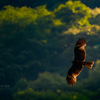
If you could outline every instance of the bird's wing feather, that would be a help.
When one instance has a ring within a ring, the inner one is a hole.
[[[78,38],[80,39],[76,42],[76,46],[78,44],[86,44],[87,43],[85,38],[81,37],[83,38]]]

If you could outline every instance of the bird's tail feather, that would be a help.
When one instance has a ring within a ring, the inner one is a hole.
[[[91,69],[94,63],[94,61],[90,61],[86,62],[82,62],[82,66],[83,65],[88,68]]]
[[[81,64],[90,69],[91,69],[94,63],[94,61],[87,61],[89,62],[86,61],[82,62],[84,61],[77,60],[73,60],[72,63]]]

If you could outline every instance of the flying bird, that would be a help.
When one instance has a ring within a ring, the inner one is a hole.
[[[78,38],[80,39],[76,42],[74,50],[74,57],[75,55],[73,62],[72,60],[72,65],[70,69],[69,68],[68,73],[66,78],[68,85],[70,85],[74,86],[74,84],[75,84],[77,79],[76,78],[80,73],[82,71],[83,67],[84,66],[90,69],[91,69],[94,63],[94,61],[89,61],[87,62],[85,61],[86,57],[86,52],[84,46],[85,48],[87,41],[86,43],[86,39],[82,37],[83,38]]]

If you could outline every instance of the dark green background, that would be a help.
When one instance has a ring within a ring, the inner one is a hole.
[[[99,93],[100,95],[100,81],[99,77],[100,73],[100,27],[99,19],[100,21],[100,9],[94,7],[99,7],[99,1],[95,0],[68,1],[62,0],[47,0],[49,1],[43,0],[27,0],[12,1],[2,0],[0,3],[1,10],[0,8],[0,100],[58,100],[99,100],[100,98]],[[87,53],[86,58],[87,61],[96,61],[93,67],[91,70],[84,67],[83,70],[77,78],[77,81],[74,87],[68,86],[66,80],[67,71],[72,65],[71,61],[73,60],[74,56],[74,46],[76,42],[80,37],[84,37],[87,41],[87,45],[85,48]]]

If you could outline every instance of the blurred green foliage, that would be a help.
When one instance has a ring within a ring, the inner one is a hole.
[[[34,100],[63,100],[67,99],[68,100],[95,100],[93,99],[100,100],[99,92],[100,93],[99,77],[100,71],[99,72],[100,60],[100,48],[98,44],[100,41],[100,33],[99,18],[100,10],[99,8],[91,9],[84,4],[79,1],[73,1],[69,0],[64,4],[60,4],[56,7],[54,7],[54,10],[50,11],[46,8],[46,5],[40,6],[35,7],[34,9],[29,7],[24,6],[20,8],[11,6],[5,6],[0,12],[0,100]],[[71,67],[71,62],[74,57],[74,51],[73,53],[75,43],[80,36],[86,38],[87,42],[86,50],[87,54],[86,60],[94,60],[95,64],[92,70],[84,68],[81,74],[79,75],[75,86],[73,87],[68,86],[66,82],[66,77],[68,69]]]
[[[15,100],[23,100],[21,99],[26,100],[32,100],[34,97],[34,100],[41,100],[39,99],[44,100],[48,100],[46,99],[51,100],[95,100],[93,99],[99,100],[99,96],[100,98],[99,94],[100,90],[94,91],[96,92],[88,91],[84,90],[84,91],[79,93],[77,92],[67,92],[69,91],[63,92],[64,91],[56,92],[51,91],[53,90],[41,91],[43,92],[39,91],[41,92],[37,91],[32,90],[34,89],[29,88],[23,91],[19,91],[17,92],[13,95],[14,99]]]

